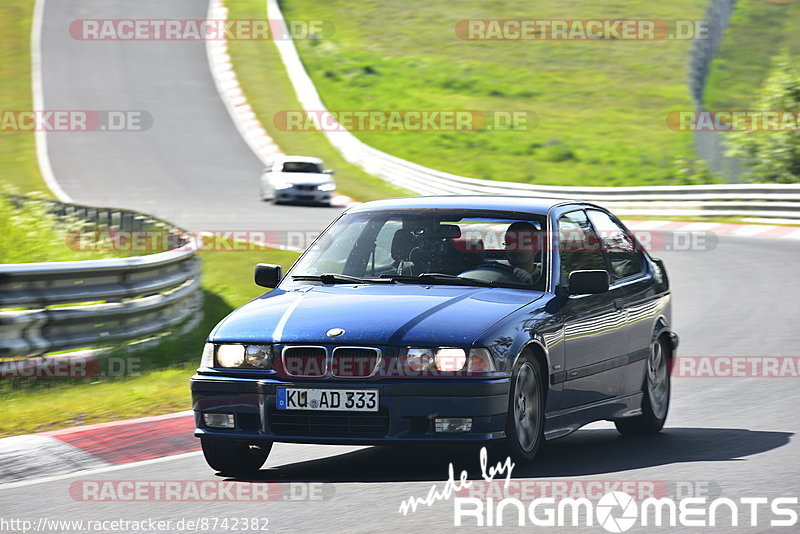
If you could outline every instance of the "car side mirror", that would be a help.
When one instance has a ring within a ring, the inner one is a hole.
[[[604,270],[578,270],[570,273],[568,283],[568,290],[570,294],[580,295],[583,294],[597,294],[609,291],[610,279],[608,271]]]
[[[333,175],[334,174],[334,170],[330,169],[326,169],[322,171],[324,173],[322,174],[326,174]]]
[[[280,281],[282,276],[282,268],[278,265],[260,263],[256,265],[254,276],[255,283],[259,286],[269,288],[276,288]]]

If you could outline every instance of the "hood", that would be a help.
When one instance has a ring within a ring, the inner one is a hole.
[[[418,346],[469,346],[488,328],[507,315],[542,296],[541,292],[511,289],[451,286],[391,285],[310,285],[288,290],[277,289],[239,308],[222,321],[211,334],[210,339],[217,342],[263,342],[288,343],[303,342],[348,344]],[[332,339],[325,334],[331,328],[342,328],[345,334]]]
[[[271,173],[271,180],[276,180],[294,184],[319,184],[332,182],[333,178],[330,174],[318,173],[281,172]]]

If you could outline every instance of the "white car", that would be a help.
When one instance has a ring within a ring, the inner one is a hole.
[[[261,199],[276,202],[292,202],[315,203],[330,205],[331,198],[337,187],[332,177],[333,171],[324,167],[321,159],[312,157],[296,156],[281,156],[273,161],[271,166],[264,169],[261,179]]]

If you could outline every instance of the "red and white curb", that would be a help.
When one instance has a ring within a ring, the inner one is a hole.
[[[200,450],[199,440],[192,435],[195,427],[193,411],[172,414],[74,427],[48,432],[0,439],[0,482],[4,483],[74,472],[83,470],[148,460]]]
[[[274,157],[283,153],[262,125],[255,112],[250,105],[238,81],[228,49],[227,39],[206,40],[206,51],[213,79],[220,95],[238,131],[248,145],[266,167]],[[227,20],[228,11],[222,0],[214,0],[210,3],[207,19],[212,20]],[[332,200],[332,205],[343,206],[348,206],[356,204],[354,200],[344,195],[336,194]]]
[[[228,49],[228,42],[225,38],[216,40],[206,40],[206,50],[212,75],[218,91],[241,135],[254,152],[266,166],[275,155],[282,154],[281,150],[265,130],[248,102],[238,81]],[[227,20],[228,10],[221,0],[215,0],[210,3],[207,19],[212,20]]]
[[[800,240],[800,227],[796,226],[761,225],[735,224],[707,222],[666,221],[648,220],[626,220],[625,224],[632,232],[706,232],[724,236],[776,239],[785,239]]]

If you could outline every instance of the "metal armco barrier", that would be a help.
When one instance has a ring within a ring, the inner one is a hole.
[[[0,264],[0,357],[30,357],[52,352],[87,348],[140,339],[180,326],[201,312],[200,261],[183,230],[168,223],[140,213],[118,209],[95,208],[46,200],[13,197],[16,202],[43,202],[55,217],[71,215],[103,229],[176,232],[175,249],[148,255],[122,258],[75,261],[14,264]]]

